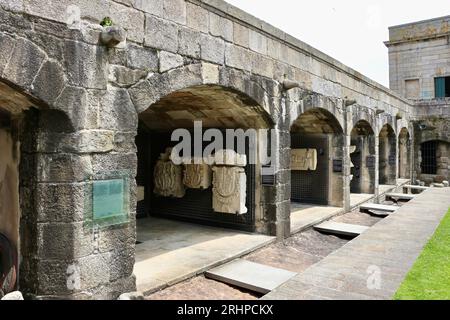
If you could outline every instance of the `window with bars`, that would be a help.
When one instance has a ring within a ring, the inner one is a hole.
[[[423,174],[436,174],[437,172],[437,150],[438,142],[436,141],[429,141],[431,142],[426,142],[421,144],[421,156],[422,160],[421,165],[421,170]]]
[[[441,98],[450,97],[450,76],[448,77],[439,77],[435,78],[435,97],[437,98]]]

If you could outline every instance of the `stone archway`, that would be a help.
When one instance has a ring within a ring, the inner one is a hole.
[[[265,232],[264,213],[261,204],[262,200],[261,172],[262,166],[255,152],[258,150],[257,129],[267,129],[271,126],[269,114],[247,95],[237,90],[216,85],[207,84],[188,87],[168,94],[139,114],[139,126],[136,141],[138,152],[138,215],[143,216],[149,215],[166,218],[172,218],[251,231]],[[172,133],[179,128],[189,133],[192,145],[201,144],[201,155],[191,154],[192,159],[201,157],[209,144],[206,135],[213,133],[223,136],[222,142],[209,139],[223,146],[215,149],[216,153],[227,148],[227,129],[239,130],[244,136],[237,138],[235,148],[239,148],[239,143],[244,143],[243,150],[231,149],[238,153],[243,152],[247,162],[238,169],[245,174],[246,183],[242,185],[245,209],[237,215],[225,206],[221,208],[214,206],[215,196],[214,190],[221,182],[213,177],[214,166],[202,164],[195,168],[197,173],[202,171],[205,177],[204,185],[194,186],[186,182],[188,170],[194,170],[194,165],[173,165],[178,185],[172,192],[162,194],[158,186],[157,166],[161,164],[161,154],[176,145],[177,141],[171,141]],[[205,133],[204,141],[197,142],[196,138],[202,139]],[[221,210],[230,210],[230,213]]]
[[[390,124],[385,124],[382,128],[379,134],[379,184],[392,185],[396,185],[396,172],[397,160],[396,156],[397,150],[397,140],[395,132]]]
[[[291,201],[318,204],[322,204],[343,207],[343,153],[344,137],[342,127],[334,115],[327,110],[322,108],[310,108],[294,120],[291,127]]]
[[[398,139],[398,153],[399,158],[398,160],[399,174],[399,178],[406,179],[410,179],[411,163],[411,158],[410,160],[411,152],[411,138],[408,129],[404,126],[400,131]]]
[[[359,120],[354,126],[351,132],[351,147],[350,154],[352,165],[351,171],[352,179],[350,185],[351,193],[358,193],[375,194],[375,170],[376,166],[375,145],[375,134],[369,122],[365,120]]]

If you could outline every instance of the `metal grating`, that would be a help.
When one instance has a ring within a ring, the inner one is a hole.
[[[318,150],[318,162],[316,171],[291,171],[291,200],[295,202],[318,204],[328,204],[329,176],[329,165],[328,161],[329,157],[328,142],[328,137],[325,135],[318,135],[310,136],[298,134],[291,134],[291,145],[292,149],[305,148],[314,148]]]
[[[201,190],[187,189],[184,197],[180,199],[159,197],[153,194],[153,168],[159,156],[167,147],[174,146],[174,143],[170,141],[170,133],[159,133],[153,132],[147,134],[147,138],[142,140],[148,145],[147,150],[151,149],[150,156],[145,164],[146,171],[149,176],[145,181],[146,193],[145,207],[149,215],[167,218],[171,218],[184,221],[249,231],[254,231],[255,225],[255,213],[256,207],[255,200],[256,172],[255,165],[246,165],[245,170],[247,177],[247,192],[246,205],[248,209],[248,213],[241,215],[234,215],[214,212],[212,208],[212,188],[205,190]],[[246,149],[248,157],[248,143],[247,141]]]
[[[437,174],[437,150],[438,142],[436,141],[430,141],[421,144],[421,159],[422,157],[421,165],[421,170],[423,174]]]

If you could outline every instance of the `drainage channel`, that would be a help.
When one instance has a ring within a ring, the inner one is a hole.
[[[323,259],[350,241],[350,237],[332,235],[319,232],[311,228],[300,233],[294,235],[282,242],[278,242],[258,250],[242,258],[247,261],[275,268],[283,269],[291,272],[300,273]],[[260,298],[262,294],[210,279],[206,278],[203,274],[154,293],[145,298],[149,300],[255,300]],[[383,218],[376,215],[372,215],[356,210],[339,216],[332,219],[333,222],[371,227]],[[382,204],[389,205],[396,205],[401,206],[403,202],[386,201]]]

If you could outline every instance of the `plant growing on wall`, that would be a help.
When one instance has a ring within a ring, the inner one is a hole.
[[[111,18],[109,17],[104,17],[100,23],[100,25],[104,27],[108,27],[113,25],[113,22]]]

